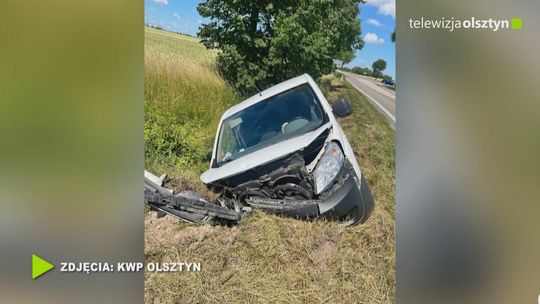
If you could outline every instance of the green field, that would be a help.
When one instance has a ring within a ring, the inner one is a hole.
[[[333,222],[321,221],[309,222],[256,213],[238,226],[231,228],[207,225],[189,225],[180,223],[171,217],[157,218],[150,211],[145,218],[145,255],[147,262],[201,262],[203,271],[199,273],[175,273],[169,274],[147,273],[145,279],[145,301],[149,303],[395,303],[395,132],[365,98],[349,85],[332,76],[326,76],[318,82],[330,101],[342,95],[350,100],[353,107],[353,116],[340,121],[353,148],[376,202],[376,208],[366,224],[351,228],[345,228]],[[167,173],[175,180],[170,184],[178,190],[191,189],[205,191],[197,176],[208,167],[203,157],[211,148],[217,122],[225,109],[240,100],[216,72],[214,63],[215,53],[207,50],[194,38],[147,28],[145,32],[145,155],[147,168],[156,173]]]

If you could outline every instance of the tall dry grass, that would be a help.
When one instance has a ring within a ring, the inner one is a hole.
[[[215,67],[215,53],[207,50],[194,38],[150,28],[145,28],[145,151],[146,167],[157,173],[166,172],[175,177],[189,178],[198,189],[198,175],[208,167],[204,160],[206,153],[212,149],[214,133],[220,118],[224,111],[239,100],[233,91],[219,75]]]

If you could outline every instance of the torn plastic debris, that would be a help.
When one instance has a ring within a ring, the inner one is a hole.
[[[192,223],[211,219],[238,222],[241,218],[241,214],[233,210],[208,202],[196,193],[191,191],[185,191],[174,195],[172,190],[162,187],[165,175],[159,178],[151,173],[145,170],[145,203],[153,210],[161,213],[168,214],[184,221]]]

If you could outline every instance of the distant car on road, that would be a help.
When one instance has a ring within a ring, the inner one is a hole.
[[[390,86],[395,87],[395,82],[391,79],[383,79],[381,82],[386,85]]]

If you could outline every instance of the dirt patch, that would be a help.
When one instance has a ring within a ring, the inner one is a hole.
[[[315,239],[314,247],[311,252],[310,255],[314,262],[322,266],[327,267],[331,265],[337,251],[337,245],[340,240],[340,233],[337,231],[326,231],[327,232],[320,237]]]

